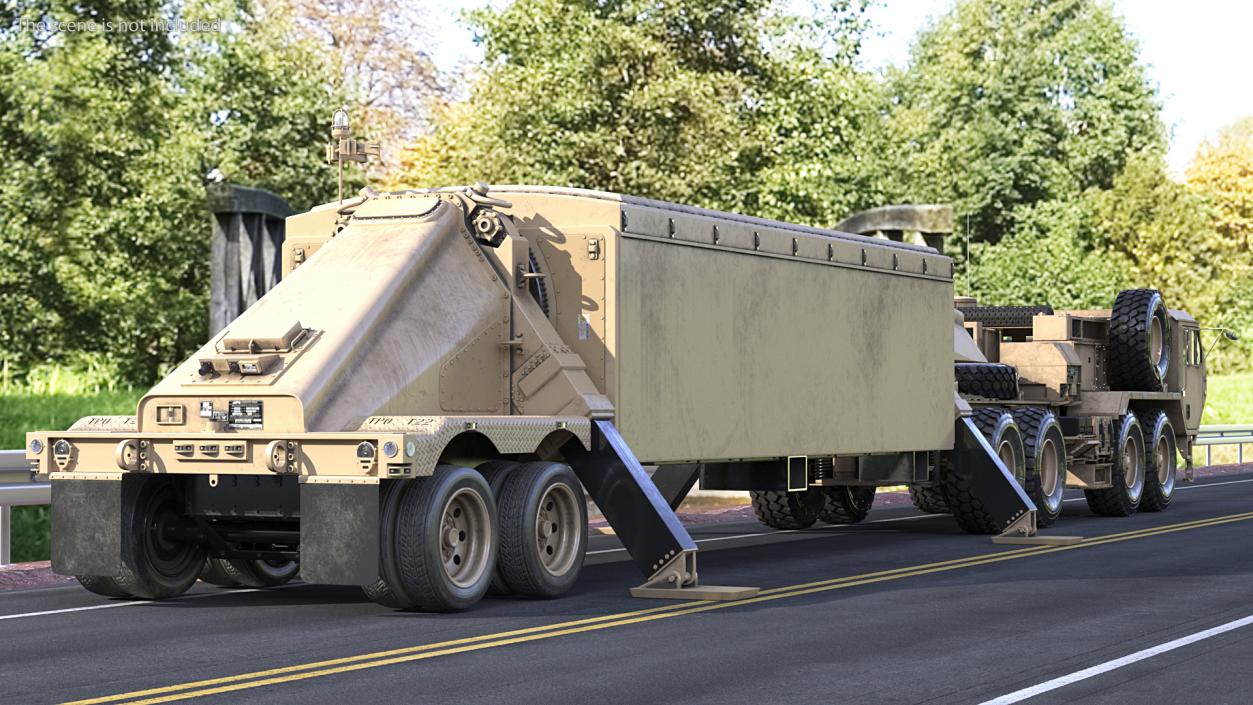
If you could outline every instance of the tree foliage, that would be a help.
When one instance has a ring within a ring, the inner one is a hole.
[[[160,2],[96,3],[50,1],[9,4],[0,23],[0,69],[9,77],[0,87],[0,206],[7,216],[0,223],[0,353],[7,367],[20,373],[36,364],[70,358],[110,366],[126,381],[150,382],[164,366],[182,359],[205,339],[208,233],[204,186],[205,173],[215,168],[237,181],[274,189],[302,208],[327,195],[329,181],[317,173],[328,100],[318,52],[310,45],[291,41],[290,20],[248,3],[197,1],[175,6]],[[93,30],[51,25],[49,21],[204,21],[219,21],[223,31]]]
[[[1209,279],[1203,288],[1213,305],[1204,312],[1206,324],[1232,328],[1242,337],[1237,343],[1224,342],[1218,346],[1214,361],[1219,370],[1248,370],[1253,356],[1253,117],[1246,117],[1223,130],[1214,141],[1202,145],[1187,172],[1187,184],[1189,191],[1208,205],[1205,215],[1208,227],[1199,231],[1207,235],[1203,248],[1180,247],[1174,243],[1170,243],[1179,256],[1199,264],[1203,260]]]
[[[859,209],[900,202],[948,202],[957,206],[959,234],[973,240],[971,258],[959,257],[957,289],[989,304],[1048,303],[1058,307],[1108,306],[1119,288],[1151,285],[1204,322],[1232,326],[1253,337],[1253,120],[1234,126],[1198,153],[1185,185],[1167,178],[1158,101],[1122,20],[1100,0],[960,0],[916,38],[908,67],[882,75],[864,70],[858,54],[868,28],[862,0],[838,0],[811,10],[786,0],[511,0],[468,17],[487,59],[458,99],[447,98],[421,41],[419,11],[374,0],[142,0],[104,1],[20,0],[0,8],[0,133],[0,262],[0,353],[8,380],[64,363],[102,377],[143,384],[198,346],[206,332],[208,223],[203,181],[214,169],[233,182],[274,190],[300,209],[331,197],[335,182],[322,161],[327,117],[334,106],[354,106],[356,133],[391,141],[410,137],[390,186],[424,187],[474,182],[527,182],[604,189],[829,227]],[[214,32],[31,30],[30,21],[195,20],[220,23]],[[1221,346],[1215,367],[1247,369],[1253,345]]]
[[[1107,4],[1088,0],[963,0],[916,38],[908,68],[891,76],[892,162],[896,166],[894,195],[905,200],[952,203],[975,240],[994,242],[1016,231],[1036,203],[1077,198],[1089,191],[1109,189],[1133,156],[1143,152],[1160,153],[1166,144],[1155,93],[1138,60],[1136,43]]]
[[[828,224],[850,210],[876,201],[873,186],[864,165],[865,134],[877,123],[874,81],[856,70],[853,61],[863,25],[861,5],[842,1],[815,19],[790,15],[770,0],[517,0],[499,9],[482,10],[470,16],[488,61],[468,100],[447,103],[435,109],[431,131],[407,149],[397,185],[427,186],[483,180],[501,183],[529,182],[594,188]]]
[[[382,0],[268,0],[277,11],[294,19],[298,36],[322,47],[322,60],[308,67],[323,69],[327,61],[333,65],[351,106],[355,132],[380,140],[383,148],[382,158],[371,163],[369,168],[380,175],[396,167],[400,148],[407,141],[417,136],[425,126],[425,101],[442,93],[440,77],[428,48],[433,38],[427,29],[426,10],[419,5]]]

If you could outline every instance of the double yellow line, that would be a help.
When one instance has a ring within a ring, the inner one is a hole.
[[[401,648],[197,681],[71,702],[63,705],[93,705],[124,702],[128,705],[151,705],[267,686],[355,671],[566,636],[822,592],[1048,554],[1097,546],[1253,519],[1253,512],[1242,513],[1096,537],[1071,546],[1042,546],[979,554],[962,558],[764,590],[754,598],[731,602],[691,601],[645,609],[422,645]]]

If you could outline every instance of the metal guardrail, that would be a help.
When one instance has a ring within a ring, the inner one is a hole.
[[[31,482],[30,466],[22,450],[0,451],[0,567],[11,564],[11,515],[13,506],[47,505],[51,500],[51,488],[48,482]]]
[[[50,482],[32,482],[29,464],[22,450],[0,450],[0,566],[10,565],[11,561],[11,511],[13,506],[33,506],[51,504]],[[1206,448],[1206,465],[1210,464],[1212,446],[1237,445],[1237,462],[1243,463],[1243,444],[1253,445],[1253,424],[1245,425],[1207,425],[1201,427],[1195,444]]]
[[[1243,465],[1243,444],[1253,444],[1253,425],[1205,425],[1200,428],[1195,445],[1204,446],[1206,453],[1206,465],[1211,464],[1211,447],[1223,445],[1237,445],[1237,462]]]

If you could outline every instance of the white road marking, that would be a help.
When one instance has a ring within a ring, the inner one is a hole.
[[[119,601],[100,604],[51,610],[5,615],[0,615],[0,620],[6,620],[30,617],[53,615],[67,613],[97,610],[121,607],[159,604],[155,601]],[[258,589],[239,589],[225,592],[202,593],[180,597],[179,600],[192,599],[229,594],[238,594],[262,591]]]
[[[1237,629],[1253,624],[1253,614],[1243,618],[1155,646],[1100,664],[986,701],[979,705],[1010,705],[1125,666]]]
[[[708,538],[695,540],[696,544],[711,542],[762,536],[769,536],[802,532],[811,533],[817,530],[840,528],[848,525],[830,525],[803,530],[778,530]],[[878,519],[864,523],[869,524],[904,521],[943,517],[948,515],[940,514],[921,514],[902,517]],[[1253,479],[1238,480],[1208,483],[1175,487],[1177,491],[1253,482]],[[587,551],[587,555],[600,555],[621,552],[626,552],[625,547],[591,551]],[[1083,496],[1063,500],[1065,502],[1085,501]]]

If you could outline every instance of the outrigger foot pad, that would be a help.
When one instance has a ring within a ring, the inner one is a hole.
[[[685,551],[669,562],[647,582],[629,590],[632,596],[638,598],[668,599],[710,601],[730,601],[747,599],[756,596],[761,588],[753,587],[715,586],[699,584],[695,565],[696,555],[694,551]]]
[[[1084,537],[1076,536],[1063,536],[1057,535],[1041,536],[1036,533],[1035,512],[1031,510],[1009,525],[1004,532],[992,538],[992,543],[1006,545],[1029,545],[1068,546],[1080,543]]]

